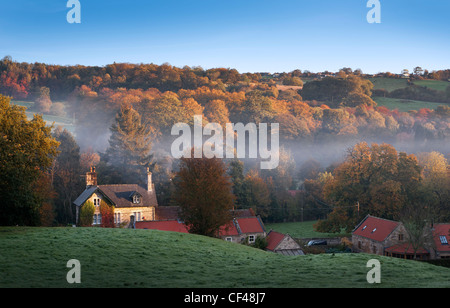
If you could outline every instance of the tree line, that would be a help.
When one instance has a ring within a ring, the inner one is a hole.
[[[417,155],[398,152],[392,145],[359,143],[350,149],[345,161],[331,165],[325,169],[317,162],[312,159],[297,167],[295,161],[288,150],[281,149],[279,167],[272,170],[259,170],[254,162],[235,159],[170,160],[170,156],[154,157],[152,149],[152,129],[142,121],[142,116],[130,107],[123,107],[116,117],[112,126],[108,149],[99,155],[89,150],[82,153],[71,133],[58,127],[52,132],[39,115],[30,120],[26,118],[25,109],[11,104],[9,98],[0,95],[0,159],[1,225],[63,225],[75,222],[73,201],[84,189],[84,180],[79,176],[90,167],[96,164],[100,182],[104,184],[125,183],[144,183],[144,175],[147,167],[153,171],[160,205],[178,205],[192,208],[184,213],[186,219],[192,219],[188,214],[199,206],[203,207],[202,214],[214,209],[211,204],[224,206],[216,213],[228,213],[230,209],[240,209],[251,208],[269,222],[321,219],[317,226],[318,230],[329,232],[339,231],[343,228],[351,229],[357,221],[368,213],[390,219],[406,216],[420,215],[436,222],[450,220],[449,164],[444,155],[437,152],[421,153]],[[204,234],[211,234],[211,229],[204,226],[196,226]]]

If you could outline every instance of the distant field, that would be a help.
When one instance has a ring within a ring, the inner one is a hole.
[[[64,117],[58,116],[53,115],[43,114],[43,119],[48,123],[46,124],[51,125],[53,122],[55,127],[57,126],[61,126],[65,128],[72,133],[74,133],[75,128],[73,124],[73,119],[68,117]],[[34,102],[22,101],[12,100],[11,103],[21,106],[25,107],[28,109],[32,108],[34,106]],[[31,111],[26,111],[26,114],[28,119],[32,119],[35,112]]]
[[[412,110],[419,110],[423,108],[427,108],[433,110],[439,106],[444,104],[442,103],[430,102],[410,100],[393,98],[377,97],[373,97],[373,100],[380,106],[384,106],[392,110],[397,109],[400,111],[405,112]]]
[[[374,89],[384,89],[390,92],[397,89],[405,88],[409,85],[408,84],[406,79],[376,77],[374,78],[369,78],[369,79],[373,84],[374,85]]]
[[[450,82],[445,81],[431,80],[421,80],[419,81],[414,81],[414,84],[421,86],[427,87],[438,91],[446,91],[447,87],[449,87],[450,86]]]
[[[107,287],[111,288],[132,287],[157,288],[316,288],[324,287],[349,288],[397,287],[450,288],[450,269],[415,261],[364,254],[325,254],[298,256],[285,256],[218,239],[189,234],[151,230],[88,228],[48,228],[2,227],[0,231],[0,287],[44,287],[48,288],[71,287]],[[381,284],[367,284],[366,276],[369,270],[366,266],[368,261],[375,258],[381,262]],[[69,269],[66,263],[71,259],[79,260],[81,267],[81,284],[69,284],[66,279]]]
[[[368,79],[374,84],[374,89],[384,89],[390,92],[394,90],[408,87],[407,79],[388,78],[378,77]],[[445,91],[448,86],[450,86],[450,82],[437,80],[416,80],[412,82],[416,85],[427,87],[436,90],[441,91]]]
[[[267,231],[272,230],[283,233],[287,233],[295,238],[322,238],[331,237],[346,236],[350,235],[343,233],[339,234],[333,233],[322,233],[314,231],[313,225],[318,221],[307,221],[305,222],[297,222],[281,223],[277,223],[265,224]]]

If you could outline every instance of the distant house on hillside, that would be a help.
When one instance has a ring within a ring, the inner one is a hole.
[[[250,209],[233,211],[234,218],[225,225],[220,228],[218,236],[219,237],[227,241],[241,243],[247,240],[249,243],[253,243],[258,236],[265,237],[266,233],[264,225],[260,217],[254,215],[254,212]],[[179,208],[175,207],[158,207],[156,210],[156,216],[164,220],[146,221],[136,221],[135,226],[136,229],[149,229],[165,231],[188,233],[188,229],[186,225],[180,221],[178,214]]]
[[[86,188],[82,194],[73,202],[76,207],[76,211],[77,225],[79,222],[79,217],[81,209],[86,202],[91,201],[95,207],[93,221],[93,225],[101,225],[100,203],[103,201],[110,205],[114,206],[114,221],[117,225],[129,223],[133,219],[134,221],[149,220],[154,220],[157,206],[158,207],[154,185],[152,182],[152,173],[147,170],[147,180],[145,185],[131,184],[107,185],[98,185],[97,180],[97,175],[94,166],[86,175]]]
[[[284,234],[271,230],[267,235],[266,239],[268,243],[266,250],[284,255],[292,255],[290,256],[299,255],[305,255],[299,244],[288,234]]]
[[[412,259],[415,254],[417,259],[439,259],[450,258],[450,249],[449,245],[450,237],[450,224],[437,224],[429,227],[433,237],[432,242],[426,242],[423,247],[419,247],[415,252],[407,239],[408,235],[406,230],[402,223],[367,215],[352,232],[352,237],[353,251],[369,253],[408,259]]]
[[[266,237],[266,233],[265,228],[260,216],[253,216],[251,217],[239,217],[235,218],[227,225],[221,228],[219,232],[219,237],[227,241],[239,243],[246,241],[249,243],[254,243],[257,237]]]

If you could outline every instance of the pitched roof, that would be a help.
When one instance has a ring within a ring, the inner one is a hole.
[[[236,220],[237,226],[241,233],[264,233],[265,231],[263,226],[261,222],[258,217],[240,217],[236,218]]]
[[[272,251],[276,249],[276,248],[282,241],[285,237],[285,234],[284,234],[271,230],[267,236],[266,239],[268,243],[267,247],[265,248]]]
[[[368,215],[367,215],[365,219],[358,225],[352,233],[354,235],[362,236],[379,242],[384,241],[401,223],[397,222]]]
[[[91,186],[87,188],[80,194],[80,195],[73,203],[78,206],[80,206],[85,203],[87,199],[89,199],[92,195],[98,188],[95,186]]]
[[[219,236],[235,236],[239,235],[239,231],[238,231],[236,226],[234,222],[232,221],[229,222],[229,223],[219,228]]]
[[[435,243],[436,251],[443,252],[450,252],[450,224],[435,224],[434,227],[433,234],[433,238]]]
[[[74,202],[75,205],[80,206],[85,203],[87,199],[91,197],[93,193],[98,192],[107,198],[114,206],[119,208],[130,207],[157,206],[157,202],[156,195],[154,187],[153,187],[152,191],[148,191],[143,187],[139,185],[135,184],[120,184],[116,185],[103,185],[91,186],[86,189]],[[137,193],[142,197],[141,203],[137,204],[133,203],[132,196]]]
[[[180,222],[176,220],[166,220],[162,221],[139,221],[135,223],[135,228],[138,229],[147,229],[164,231],[168,231],[184,233],[189,233],[187,228],[185,224]]]
[[[247,208],[249,209],[240,209],[232,210],[232,213],[233,217],[247,217],[256,216],[255,213],[252,208]]]

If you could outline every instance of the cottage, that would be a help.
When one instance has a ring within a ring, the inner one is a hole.
[[[426,227],[431,229],[434,243],[426,241],[423,247],[418,247],[417,249],[413,249],[412,245],[408,242],[406,229],[402,223],[367,215],[364,219],[352,232],[352,237],[353,251],[362,252],[395,257],[409,259],[415,258],[424,260],[429,259],[446,258],[450,258],[450,251],[447,240],[449,237],[450,224],[439,224],[433,227]],[[428,230],[423,231],[428,233]]]
[[[266,250],[284,255],[292,255],[290,256],[299,255],[305,255],[299,244],[288,234],[284,234],[271,230],[267,235],[266,239],[268,244]]]
[[[402,223],[367,215],[353,231],[352,234],[352,239],[353,251],[404,258],[412,258],[415,254],[418,259],[429,259],[429,251],[423,248],[421,248],[414,252],[411,246],[407,242],[407,233]]]
[[[246,210],[241,210],[233,211],[233,219],[219,229],[218,237],[231,242],[241,243],[247,241],[250,243],[254,243],[257,237],[266,237],[266,233],[265,228],[260,216],[255,216],[253,210],[250,209]],[[177,207],[158,207],[156,210],[156,216],[161,220],[149,221],[136,221],[134,227],[137,229],[151,229],[156,230],[189,233],[187,226],[181,222],[178,216],[179,208]]]
[[[93,220],[93,225],[101,225],[100,202],[105,202],[109,205],[114,206],[114,221],[116,225],[127,224],[131,221],[155,220],[155,210],[158,206],[156,196],[154,185],[152,182],[152,174],[147,168],[147,180],[145,185],[131,184],[107,185],[98,185],[97,180],[97,175],[94,166],[86,175],[86,189],[74,202],[76,209],[77,224],[79,224],[79,217],[82,206],[89,201],[95,206],[95,210]]]
[[[260,216],[252,216],[250,217],[237,217],[232,220],[229,224],[221,228],[219,232],[219,237],[227,241],[233,242],[240,243],[247,241],[251,244],[256,241],[257,237],[261,237],[266,238],[266,233],[265,228]]]

